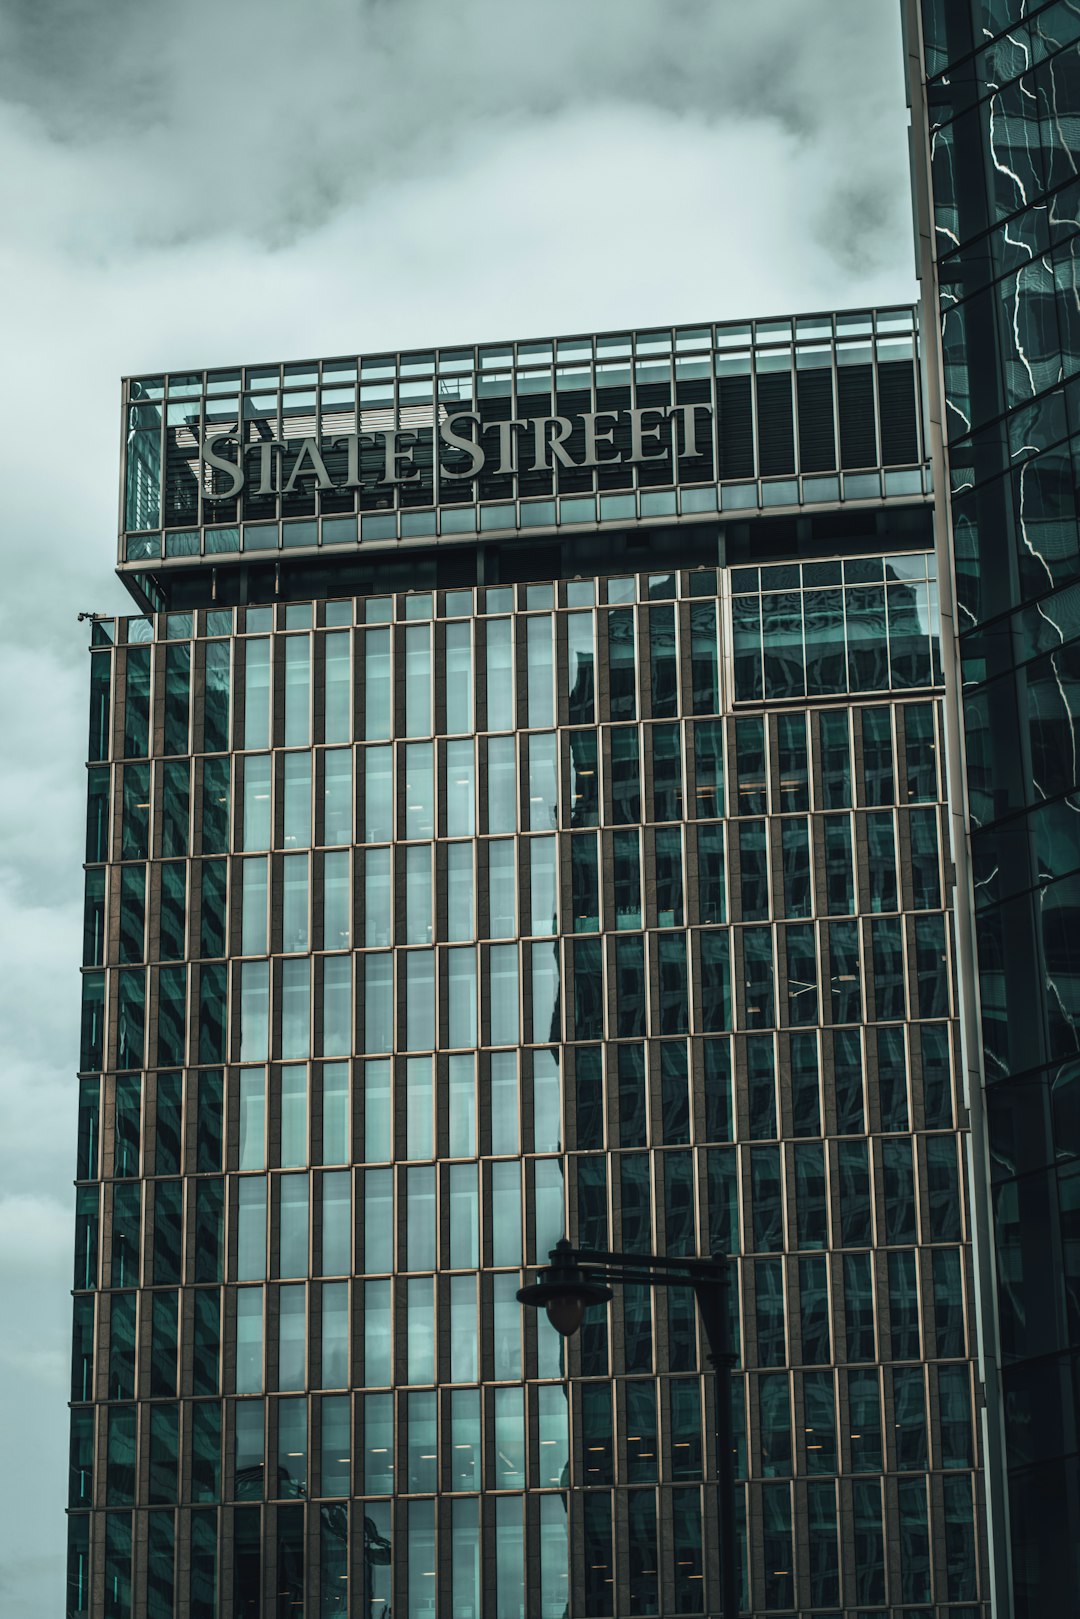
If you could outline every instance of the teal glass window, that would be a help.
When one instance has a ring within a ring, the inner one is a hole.
[[[124,727],[124,758],[144,757],[149,751],[149,732],[151,669],[151,647],[128,647],[126,661]],[[168,751],[187,751],[183,748]]]
[[[862,709],[863,770],[864,774],[864,803],[873,806],[885,806],[895,802],[895,786],[893,756],[892,711],[886,707]]]
[[[813,925],[787,927],[784,931],[784,942],[786,953],[787,993],[787,1024],[793,1027],[815,1023],[818,1016],[817,954],[815,931]]]
[[[753,1244],[757,1252],[781,1251],[783,1247],[783,1187],[779,1146],[758,1146],[750,1149],[750,1168]]]
[[[136,1448],[136,1423],[137,1409],[134,1405],[112,1406],[107,1412],[106,1455],[106,1501],[109,1506],[128,1505],[134,1501]]]
[[[764,1485],[761,1494],[762,1511],[761,1530],[764,1552],[765,1577],[764,1582],[764,1607],[789,1608],[794,1606],[794,1585],[791,1504],[789,1489],[786,1485]]]
[[[661,822],[681,820],[683,810],[681,738],[678,724],[657,724],[649,727],[652,749],[654,819]]]
[[[711,722],[699,721],[694,727],[695,802],[694,813],[697,818],[715,818],[725,814],[723,731],[723,721],[716,720]]]
[[[797,1241],[800,1249],[826,1248],[828,1241],[828,1204],[823,1145],[817,1142],[802,1142],[794,1146],[794,1154],[797,1222]]]
[[[191,1404],[191,1458],[190,1481],[191,1499],[196,1502],[211,1502],[219,1499],[221,1488],[221,1407],[219,1402],[201,1400]]]
[[[405,675],[404,711],[404,736],[423,737],[431,734],[431,627],[427,624],[411,624],[397,632],[402,643]]]
[[[831,916],[848,915],[854,912],[854,885],[852,865],[851,817],[831,815],[823,818],[825,897],[827,914]]]
[[[108,652],[91,654],[90,665],[90,721],[87,759],[94,761],[108,758],[110,750],[111,670],[111,656]]]
[[[775,1055],[772,1036],[747,1037],[745,1044],[748,1132],[752,1139],[772,1139],[777,1137],[777,1116]]]
[[[917,910],[940,908],[942,902],[937,810],[933,808],[919,808],[908,811],[908,822],[910,842],[912,904]]]
[[[806,668],[806,691],[811,697],[840,693],[850,688],[845,665],[845,633],[843,592],[839,589],[816,589],[805,593],[803,603]]]
[[[809,763],[807,739],[806,716],[801,713],[781,712],[777,717],[777,749],[779,808],[783,813],[809,810],[809,788],[808,781]]]
[[[234,1461],[235,1492],[238,1499],[261,1499],[263,1495],[265,1462],[264,1401],[259,1398],[236,1401],[233,1406],[235,1421]]]
[[[690,610],[691,638],[690,657],[693,713],[698,714],[715,714],[719,708],[719,684],[716,603],[709,601],[693,603]]]
[[[527,738],[527,786],[525,823],[530,831],[551,831],[557,824],[557,737],[555,732],[541,732]],[[590,824],[587,814],[582,823],[577,820],[577,782],[574,778],[577,773],[571,768],[571,824]],[[595,788],[595,759],[592,783]]]
[[[639,734],[637,726],[619,726],[608,732],[611,752],[610,774],[611,778],[612,818],[616,825],[629,825],[641,821],[641,801],[639,747]]]
[[[882,1128],[886,1130],[906,1131],[909,1127],[906,1050],[903,1029],[898,1026],[887,1026],[876,1029],[877,1075],[877,1086]]]
[[[774,1023],[773,932],[767,927],[747,927],[741,930],[745,988],[745,1026],[750,1029],[771,1027]]]
[[[901,1599],[906,1602],[929,1603],[931,1599],[931,1551],[925,1482],[921,1479],[901,1479],[898,1483],[898,1497],[900,1524]]]
[[[94,1505],[94,1409],[89,1408],[71,1412],[70,1480],[68,1480],[68,1507],[88,1507]]]
[[[798,1262],[799,1288],[799,1318],[803,1362],[809,1365],[828,1364],[831,1359],[831,1316],[829,1307],[828,1264],[826,1256],[801,1258]]]
[[[273,1494],[280,1496],[304,1496],[307,1492],[307,1459],[308,1441],[307,1402],[304,1397],[288,1397],[277,1400],[277,1475]]]
[[[881,1504],[881,1489],[879,1481],[855,1480],[852,1486],[854,1518],[854,1559],[856,1600],[862,1603],[879,1604],[885,1601],[885,1564]]]
[[[87,822],[85,859],[90,862],[107,860],[109,853],[110,770],[108,766],[90,767],[87,773]]]
[[[369,741],[385,740],[391,735],[391,701],[390,628],[368,628],[363,635],[363,737]]]
[[[445,676],[446,728],[450,734],[473,731],[472,652],[472,623],[467,621],[447,623],[444,630],[445,642]]]
[[[452,1487],[457,1490],[478,1490],[480,1483],[482,1448],[481,1444],[480,1391],[475,1389],[453,1391],[450,1396],[450,1436],[452,1457],[451,1466]]]
[[[495,1498],[495,1567],[496,1613],[519,1614],[524,1606],[524,1543],[521,1496],[503,1496]]]
[[[191,648],[189,643],[172,643],[165,648],[165,681],[163,715],[163,752],[168,755],[187,754],[190,749],[189,727],[191,688]]]
[[[118,1288],[138,1286],[141,1245],[141,1182],[130,1183],[117,1183],[113,1190],[111,1259],[111,1285]]]
[[[765,815],[768,809],[764,722],[759,716],[736,719],[735,729],[736,751],[737,809],[738,815]]]
[[[156,1404],[150,1407],[149,1458],[149,1499],[152,1504],[171,1505],[178,1500],[179,1434],[179,1407],[174,1404]]]
[[[270,743],[270,643],[268,638],[251,638],[244,642],[245,669],[244,674],[244,747],[250,749],[267,747]]]
[[[822,796],[821,809],[851,808],[852,800],[852,778],[849,715],[848,710],[826,710],[819,715],[821,787]]]
[[[433,1383],[435,1378],[435,1338],[433,1278],[429,1276],[409,1278],[406,1284],[406,1305],[405,1380],[410,1383]]]
[[[553,674],[552,617],[548,615],[536,615],[525,619],[526,659],[526,723],[530,728],[549,726],[554,723],[554,685]]]
[[[221,1318],[220,1294],[217,1288],[202,1288],[194,1291],[193,1352],[193,1391],[197,1396],[220,1394]]]
[[[934,1242],[959,1242],[962,1238],[962,1204],[958,1176],[955,1138],[951,1136],[931,1136],[925,1139],[926,1161],[926,1194],[928,1199],[930,1240]]]
[[[971,1478],[962,1475],[943,1478],[942,1484],[944,1501],[947,1590],[950,1601],[974,1601],[976,1597],[978,1561],[976,1546]]]
[[[946,1469],[971,1469],[974,1465],[974,1451],[972,1430],[970,1373],[967,1364],[959,1365],[942,1365],[937,1371],[939,1410],[939,1436],[941,1465]]]
[[[806,1494],[809,1547],[808,1554],[809,1598],[812,1603],[823,1606],[839,1604],[840,1597],[835,1488],[831,1483],[809,1483]]]
[[[363,1284],[363,1378],[367,1386],[387,1386],[392,1383],[391,1281],[381,1280],[367,1280]]]
[[[643,935],[630,934],[616,940],[614,961],[616,996],[616,1018],[615,1033],[620,1037],[641,1037],[645,1032],[645,1001],[646,991]]]
[[[189,852],[189,829],[191,765],[187,759],[165,760],[160,767],[162,810],[161,839],[161,853],[165,858],[186,856]]]
[[[853,920],[843,922],[833,921],[827,926],[832,1017],[834,1024],[859,1023],[862,1015],[861,976],[858,924]]]
[[[852,1472],[880,1472],[882,1467],[882,1431],[879,1383],[877,1370],[852,1371],[846,1373],[850,1428],[849,1437]]]
[[[819,1062],[817,1038],[814,1033],[792,1034],[789,1043],[791,1098],[791,1128],[794,1136],[801,1137],[821,1134],[821,1104]],[[790,987],[791,957],[789,940],[789,983]]]
[[[655,836],[655,873],[656,919],[660,927],[682,926],[684,921],[682,835],[680,828],[657,829]]]
[[[135,1389],[136,1294],[132,1292],[115,1292],[110,1295],[110,1332],[108,1397],[112,1400],[134,1399]]]
[[[438,1485],[436,1399],[434,1392],[413,1392],[404,1397],[406,1422],[405,1441],[406,1489],[411,1493],[434,1493]]]
[[[653,1616],[659,1612],[659,1568],[655,1492],[651,1490],[632,1491],[628,1497],[629,1525],[628,1537],[629,1565],[631,1587],[638,1595],[640,1613]]]
[[[937,770],[937,754],[934,707],[931,703],[907,704],[903,710],[905,734],[905,761],[908,802],[932,802],[938,795]]]
[[[928,1465],[924,1375],[922,1367],[894,1367],[892,1374],[896,1456],[894,1465],[902,1472],[925,1471]]]
[[[703,1071],[706,1138],[711,1141],[728,1141],[732,1140],[733,1109],[730,1042],[722,1039],[707,1039],[703,1044]]]
[[[867,863],[870,909],[875,912],[890,912],[898,909],[896,863],[895,832],[892,812],[867,813],[866,819],[867,849]]]
[[[150,1391],[152,1398],[175,1398],[177,1391],[177,1358],[179,1323],[179,1298],[177,1292],[155,1291],[152,1296],[151,1317]]]
[[[123,768],[123,806],[121,836],[121,857],[125,860],[146,859],[149,853],[150,796],[150,767],[146,764],[129,764]]]
[[[285,848],[298,848],[309,846],[312,841],[312,756],[309,751],[288,753],[284,754],[283,805],[283,840]],[[269,841],[268,837],[266,842],[260,842],[244,847],[267,847]]]
[[[487,718],[487,729],[495,731],[508,730],[515,724],[514,680],[512,638],[512,621],[508,618],[488,619],[484,627]]]
[[[758,1365],[776,1367],[785,1365],[787,1360],[786,1324],[786,1306],[782,1257],[755,1260],[753,1267],[755,1294]]]
[[[712,1252],[732,1254],[741,1251],[737,1168],[733,1148],[711,1149],[707,1155],[709,1230],[710,1247]]]
[[[954,1119],[953,1111],[950,1031],[944,1024],[922,1026],[919,1032],[921,1047],[923,1083],[923,1102],[926,1127],[932,1129],[952,1127]]]
[[[809,1474],[835,1474],[837,1469],[836,1419],[833,1375],[832,1371],[808,1372],[802,1374],[805,1427],[806,1467]]]
[[[487,746],[487,831],[493,834],[512,833],[517,827],[517,777],[514,736],[488,738]]]
[[[220,1177],[199,1179],[196,1184],[195,1243],[195,1281],[200,1282],[220,1282],[222,1278],[224,1207],[224,1185]]]
[[[881,1020],[900,1020],[906,1015],[907,1005],[905,964],[903,938],[903,923],[901,917],[878,917],[870,924],[870,935],[873,972],[873,997],[875,1016]]]
[[[304,746],[311,742],[311,643],[309,635],[291,635],[284,638],[284,741],[286,746]]]
[[[114,1145],[114,1175],[118,1178],[138,1176],[140,1160],[142,1077],[138,1074],[118,1075],[115,1086]]]
[[[847,1350],[847,1360],[854,1362],[867,1362],[875,1360],[875,1340],[872,1271],[869,1253],[848,1253],[843,1256],[843,1271]]]
[[[678,664],[676,654],[675,619],[673,606],[655,606],[647,611],[649,626],[651,713],[654,718],[673,718],[678,711]]]
[[[321,757],[323,774],[322,829],[321,842],[330,845],[352,843],[352,754],[349,749],[325,749]]]
[[[833,1036],[834,1094],[838,1134],[847,1135],[862,1134],[865,1130],[865,1115],[863,1085],[863,1064],[861,1035],[858,1029],[836,1031]]]
[[[131,1619],[131,1603],[132,1528],[130,1512],[110,1512],[105,1517],[104,1578],[107,1613],[110,1619]],[[134,1407],[130,1414],[134,1419]],[[134,1444],[134,1436],[132,1432],[132,1448]]]
[[[341,1387],[349,1384],[349,1288],[346,1282],[324,1284],[322,1289],[321,1324],[322,1384],[326,1387]],[[385,1287],[385,1283],[373,1283],[367,1285]]]
[[[567,650],[566,688],[568,717],[570,725],[593,724],[595,719],[595,691],[593,614],[589,612],[566,614]]]
[[[392,1045],[393,1025],[393,966],[390,952],[363,956],[364,995],[364,1031],[365,1049],[371,1052],[389,1051]]]
[[[364,840],[368,843],[389,842],[393,834],[393,756],[390,747],[370,747],[362,751],[364,787]]]
[[[76,1180],[86,1180],[96,1178],[98,1173],[100,1118],[100,1078],[82,1079],[79,1083]]]
[[[916,1256],[914,1250],[899,1250],[888,1253],[891,1335],[891,1352],[893,1360],[914,1360],[920,1358],[920,1332]]]
[[[609,712],[612,720],[636,719],[636,657],[633,609],[609,611],[606,615],[609,682]]]
[[[229,845],[230,761],[228,757],[206,758],[203,762],[203,787],[201,817],[202,850],[204,854],[221,854],[227,852]]]
[[[227,640],[206,642],[203,705],[203,751],[210,753],[222,753],[228,751],[230,735],[230,668],[231,646]]]
[[[762,819],[738,822],[742,920],[751,922],[767,920],[770,912],[770,893],[767,849],[768,845],[767,823]]]
[[[808,917],[812,914],[813,906],[811,875],[809,824],[805,818],[784,818],[781,824],[781,853],[783,873],[784,914],[790,918]]]

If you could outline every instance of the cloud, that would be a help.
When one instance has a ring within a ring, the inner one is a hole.
[[[125,610],[114,575],[120,375],[157,369],[728,318],[911,299],[914,293],[899,25],[895,6],[776,0],[751,8],[699,0],[359,0],[190,0],[181,8],[124,0],[8,0],[0,12],[0,294],[7,317],[0,416],[0,537],[4,567],[0,636],[0,1276],[7,1330],[2,1355],[5,1437],[23,1462],[0,1494],[0,1591],[19,1619],[49,1619],[62,1609],[62,1537],[75,1113],[87,640],[79,609]]]

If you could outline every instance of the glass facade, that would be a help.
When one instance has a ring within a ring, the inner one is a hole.
[[[945,649],[962,958],[971,965],[965,1051],[978,1146],[974,1159],[982,1236],[976,1243],[989,1432],[1007,1487],[994,1513],[995,1577],[1000,1610],[1027,1619],[1073,1608],[1080,1583],[1080,1438],[1075,1379],[1080,1329],[1076,1308],[1074,1091],[1078,1072],[1077,877],[1077,670],[1080,630],[1073,608],[1080,568],[1076,491],[1080,419],[1080,188],[1076,174],[1080,106],[1080,10],[1072,3],[1035,4],[1017,0],[925,0],[909,8],[908,37],[926,322],[936,341],[926,361],[933,388],[945,622],[953,630]]]
[[[543,574],[516,542],[468,552],[472,581],[406,591],[342,589],[339,573],[278,572],[276,601],[257,567],[187,569],[186,605],[93,629],[72,1395],[68,1619],[334,1615],[538,1619],[715,1613],[719,1587],[712,1393],[690,1292],[628,1288],[566,1344],[514,1295],[564,1231],[584,1247],[733,1256],[738,1525],[744,1610],[837,1619],[984,1619],[987,1606],[973,1283],[943,780],[938,609],[920,466],[915,500],[878,488],[876,506],[710,526],[694,533],[695,562],[666,565],[682,526],[641,563],[584,571],[571,547]]]

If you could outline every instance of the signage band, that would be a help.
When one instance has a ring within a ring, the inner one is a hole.
[[[438,444],[447,452],[468,462],[464,467],[438,462],[441,479],[472,480],[486,468],[496,475],[552,470],[556,464],[575,469],[651,461],[695,459],[705,455],[704,432],[711,441],[712,406],[705,402],[580,413],[572,417],[546,415],[484,422],[476,410],[451,412],[437,425]],[[312,436],[287,440],[267,438],[240,445],[239,424],[209,429],[201,439],[200,456],[204,468],[222,474],[226,485],[215,490],[204,486],[204,500],[218,502],[235,499],[254,477],[251,493],[264,496],[290,493],[310,480],[316,490],[363,488],[365,482],[383,486],[419,482],[423,471],[414,458],[424,429],[387,428],[368,432],[355,432],[320,441]],[[325,454],[341,447],[345,449],[344,477],[332,477]],[[377,475],[361,467],[361,448],[375,449],[383,446]],[[615,444],[616,425],[629,421],[628,452]],[[281,460],[295,448],[295,458],[286,483],[280,484]],[[218,448],[232,442],[239,450],[234,459]],[[584,447],[576,459],[570,452],[571,437]]]

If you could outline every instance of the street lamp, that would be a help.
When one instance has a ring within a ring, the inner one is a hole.
[[[538,1272],[538,1280],[518,1290],[517,1299],[531,1308],[544,1308],[555,1330],[568,1339],[580,1329],[586,1308],[613,1299],[613,1285],[689,1286],[694,1292],[715,1377],[715,1436],[721,1576],[721,1601],[718,1619],[738,1619],[738,1597],[731,1372],[737,1358],[729,1343],[728,1312],[729,1261],[725,1255],[686,1258],[575,1249],[564,1236],[550,1252],[548,1266]]]

